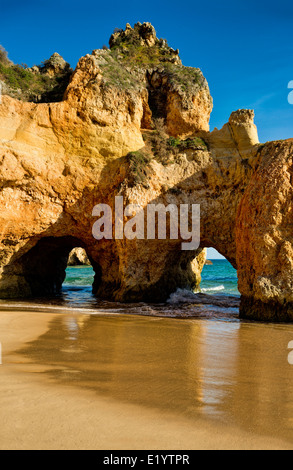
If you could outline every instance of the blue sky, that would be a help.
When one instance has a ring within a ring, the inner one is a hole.
[[[218,251],[213,248],[207,248],[207,259],[225,259],[224,256],[221,255]]]
[[[214,103],[210,124],[212,129],[216,127],[220,128],[229,118],[231,112],[240,108],[253,108],[256,114],[255,121],[257,125],[261,142],[293,137],[293,105],[288,104],[288,84],[293,78],[293,2],[287,0],[269,1],[246,0],[224,1],[189,1],[181,2],[170,0],[141,2],[125,0],[121,2],[114,0],[107,2],[88,0],[82,2],[75,0],[53,0],[49,2],[40,0],[15,1],[11,3],[3,1],[1,7],[1,22],[0,43],[8,50],[10,58],[16,63],[37,64],[46,59],[54,52],[58,52],[74,67],[80,57],[107,44],[114,27],[124,27],[128,21],[132,26],[137,22],[150,21],[156,29],[158,36],[168,40],[169,45],[180,50],[180,56],[184,65],[201,68],[209,84]]]

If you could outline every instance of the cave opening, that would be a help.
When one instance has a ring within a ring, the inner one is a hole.
[[[39,240],[35,246],[21,258],[20,262],[24,278],[29,287],[33,297],[48,297],[62,294],[64,282],[68,274],[68,261],[72,250],[80,249],[85,253],[88,265],[88,273],[87,280],[90,280],[92,285],[98,285],[100,277],[100,266],[91,259],[86,253],[86,245],[80,240],[71,236],[66,236],[62,237],[46,237]],[[70,290],[70,287],[74,288],[74,284],[78,285],[78,280],[75,282],[71,274],[71,280],[66,282],[66,291]]]
[[[144,107],[144,111],[141,126],[141,128],[146,129],[153,129],[153,119],[163,119],[166,123],[167,113],[168,83],[168,79],[167,75],[154,71],[151,72],[147,71],[146,78],[146,85],[148,93],[148,105]]]
[[[95,272],[86,251],[83,247],[74,247],[69,254],[66,270],[66,276],[62,286],[62,290],[68,292],[69,291],[81,289],[90,289],[92,290],[94,282]]]

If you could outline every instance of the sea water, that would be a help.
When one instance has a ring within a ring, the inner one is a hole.
[[[178,289],[170,295],[166,302],[153,304],[144,302],[132,303],[123,303],[111,301],[104,301],[93,295],[92,288],[94,273],[92,266],[85,266],[67,267],[66,275],[61,294],[53,297],[14,300],[8,301],[0,300],[0,308],[9,308],[30,310],[41,309],[52,310],[65,309],[85,312],[95,314],[102,312],[140,315],[155,316],[189,318],[187,317],[200,318],[225,319],[229,321],[238,321],[240,297],[237,287],[237,272],[227,260],[213,260],[211,265],[205,265],[202,272],[202,280],[200,288],[195,292],[189,289]]]
[[[228,261],[224,259],[225,260],[213,260],[211,265],[205,265],[202,272],[202,279],[200,291],[204,293],[220,293],[228,295],[240,295],[237,286],[237,272]],[[65,290],[69,291],[71,287],[80,286],[91,288],[93,281],[94,272],[92,267],[88,266],[82,266],[78,267],[68,267],[66,271],[66,278],[64,284]]]
[[[220,293],[228,295],[240,295],[237,286],[237,272],[235,268],[225,259],[221,260],[213,260],[211,265],[205,265],[202,272],[202,280],[200,288],[202,292],[211,293]]]

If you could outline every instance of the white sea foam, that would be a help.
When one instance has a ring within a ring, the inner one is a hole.
[[[217,286],[208,288],[201,288],[201,290],[202,292],[217,291],[225,290],[225,286],[223,285],[219,285],[221,286]]]
[[[173,304],[185,302],[191,302],[195,300],[196,293],[192,291],[191,290],[178,288],[174,293],[172,293],[166,303]],[[204,293],[207,292],[213,292],[225,290],[225,286],[224,285],[220,285],[218,286],[207,288],[201,288],[200,292]]]
[[[179,288],[173,293],[172,293],[167,301],[167,303],[174,304],[182,302],[190,302],[194,300],[195,298],[195,293],[187,289],[183,289]]]

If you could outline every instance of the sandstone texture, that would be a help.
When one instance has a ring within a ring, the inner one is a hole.
[[[250,317],[256,319],[270,319],[279,321],[293,318],[293,179],[293,141],[269,143],[259,150],[259,165],[252,177],[239,205],[237,219],[236,232],[237,248],[236,246],[239,284],[241,286],[242,300],[240,313],[244,317]]]
[[[85,250],[82,248],[75,248],[69,253],[68,262],[68,266],[89,266],[90,264],[90,260],[89,260]]]
[[[293,321],[292,302],[293,258],[292,239],[292,166],[293,143],[289,141],[259,144],[253,110],[239,110],[232,113],[228,123],[220,130],[209,131],[209,118],[212,106],[208,85],[200,70],[182,66],[178,51],[169,47],[165,40],[158,39],[152,25],[139,23],[114,32],[110,40],[110,49],[96,50],[80,59],[60,102],[40,103],[19,101],[7,95],[2,97],[0,111],[0,298],[22,297],[53,294],[61,289],[69,254],[75,247],[84,248],[95,272],[93,292],[101,298],[122,301],[163,301],[178,288],[199,288],[201,271],[206,259],[205,247],[214,247],[229,260],[238,271],[240,292],[242,296],[240,314],[244,317],[266,320]],[[93,209],[96,204],[107,203],[114,210],[115,196],[124,196],[124,204],[139,204],[143,209],[149,204],[201,204],[201,245],[196,251],[181,251],[181,240],[111,239],[96,240],[92,235]],[[56,55],[48,70],[48,74],[63,63]]]

